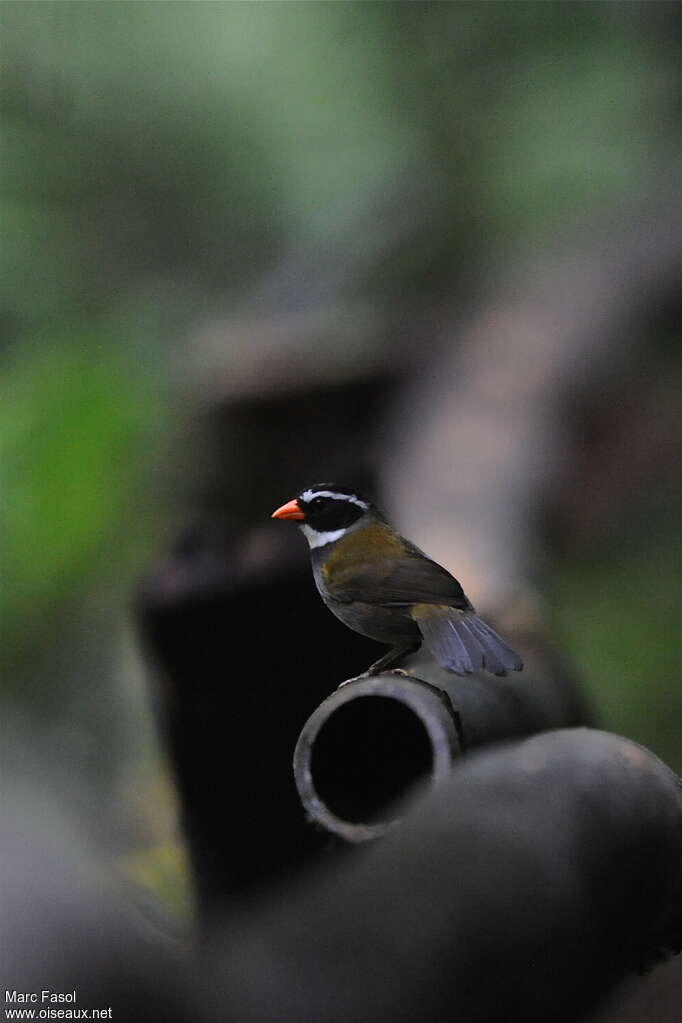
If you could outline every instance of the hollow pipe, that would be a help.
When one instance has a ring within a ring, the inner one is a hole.
[[[498,678],[481,674],[461,677],[442,671],[419,654],[411,661],[428,679],[396,671],[344,683],[320,704],[303,727],[294,752],[294,778],[307,817],[317,825],[348,842],[357,843],[381,836],[397,823],[406,800],[419,783],[436,785],[449,775],[453,761],[468,749],[555,728],[588,723],[590,715],[572,684],[558,682],[558,677],[536,652],[522,675]]]
[[[308,818],[349,842],[359,842],[382,835],[397,823],[396,806],[419,781],[428,777],[436,785],[449,775],[453,759],[461,753],[462,744],[457,715],[446,693],[423,680],[391,672],[351,682],[340,687],[314,711],[301,732],[294,752],[294,774],[299,794]]]
[[[646,749],[624,738],[584,728],[554,731],[474,754],[419,803],[401,828],[314,873],[270,903],[232,916],[224,924],[222,954],[216,957],[217,1004],[243,1023],[286,1023],[309,1019],[320,1023],[376,1023],[379,1019],[400,1023],[504,1023],[522,1019],[527,1023],[565,1023],[579,1019],[632,969],[641,970],[679,949],[682,938],[682,788],[674,773]]]

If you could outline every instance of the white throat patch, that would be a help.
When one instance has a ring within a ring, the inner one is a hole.
[[[342,537],[347,531],[348,527],[344,527],[336,530],[323,532],[318,531],[306,524],[302,524],[300,527],[305,536],[308,541],[310,549],[313,549],[324,546]]]

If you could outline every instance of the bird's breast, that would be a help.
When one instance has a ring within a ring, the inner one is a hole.
[[[327,585],[340,585],[352,579],[354,573],[360,570],[366,571],[368,567],[375,569],[379,578],[393,560],[404,555],[404,548],[398,536],[381,523],[371,523],[358,529],[350,531],[342,538],[337,541],[328,555],[320,564],[321,573]]]

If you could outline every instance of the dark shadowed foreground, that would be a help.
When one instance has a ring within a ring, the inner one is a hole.
[[[203,981],[196,983],[190,951],[125,908],[121,892],[102,893],[101,881],[76,844],[49,836],[49,822],[15,819],[9,832],[15,837],[4,859],[3,958],[18,987],[79,991],[79,1005],[115,1005],[121,1019],[221,1020],[260,1023],[413,1021],[479,1023],[577,1019],[632,970],[640,970],[679,947],[682,933],[682,790],[674,774],[652,754],[628,740],[589,728],[554,731],[472,756],[418,803],[402,827],[378,842],[366,844],[350,858],[334,859],[289,886],[276,885],[256,899],[234,901],[205,944]],[[235,821],[234,842],[241,843],[240,821]]]
[[[682,876],[682,791],[676,778],[657,758],[632,742],[603,732],[584,729],[552,732],[473,758],[454,772],[451,780],[426,798],[401,830],[389,836],[353,862],[334,867],[234,926],[219,956],[220,989],[240,1020],[427,1021],[569,1020],[599,997],[627,970],[641,968],[680,941]]]

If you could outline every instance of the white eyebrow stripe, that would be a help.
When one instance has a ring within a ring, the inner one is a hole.
[[[346,533],[347,527],[332,531],[322,532],[318,532],[308,525],[302,523],[301,528],[308,541],[310,549],[321,547],[338,539]]]
[[[301,495],[301,499],[305,502],[310,502],[313,498],[318,496],[347,501],[356,505],[364,510],[369,510],[369,504],[353,495],[339,493],[328,491],[315,491],[308,489]]]

